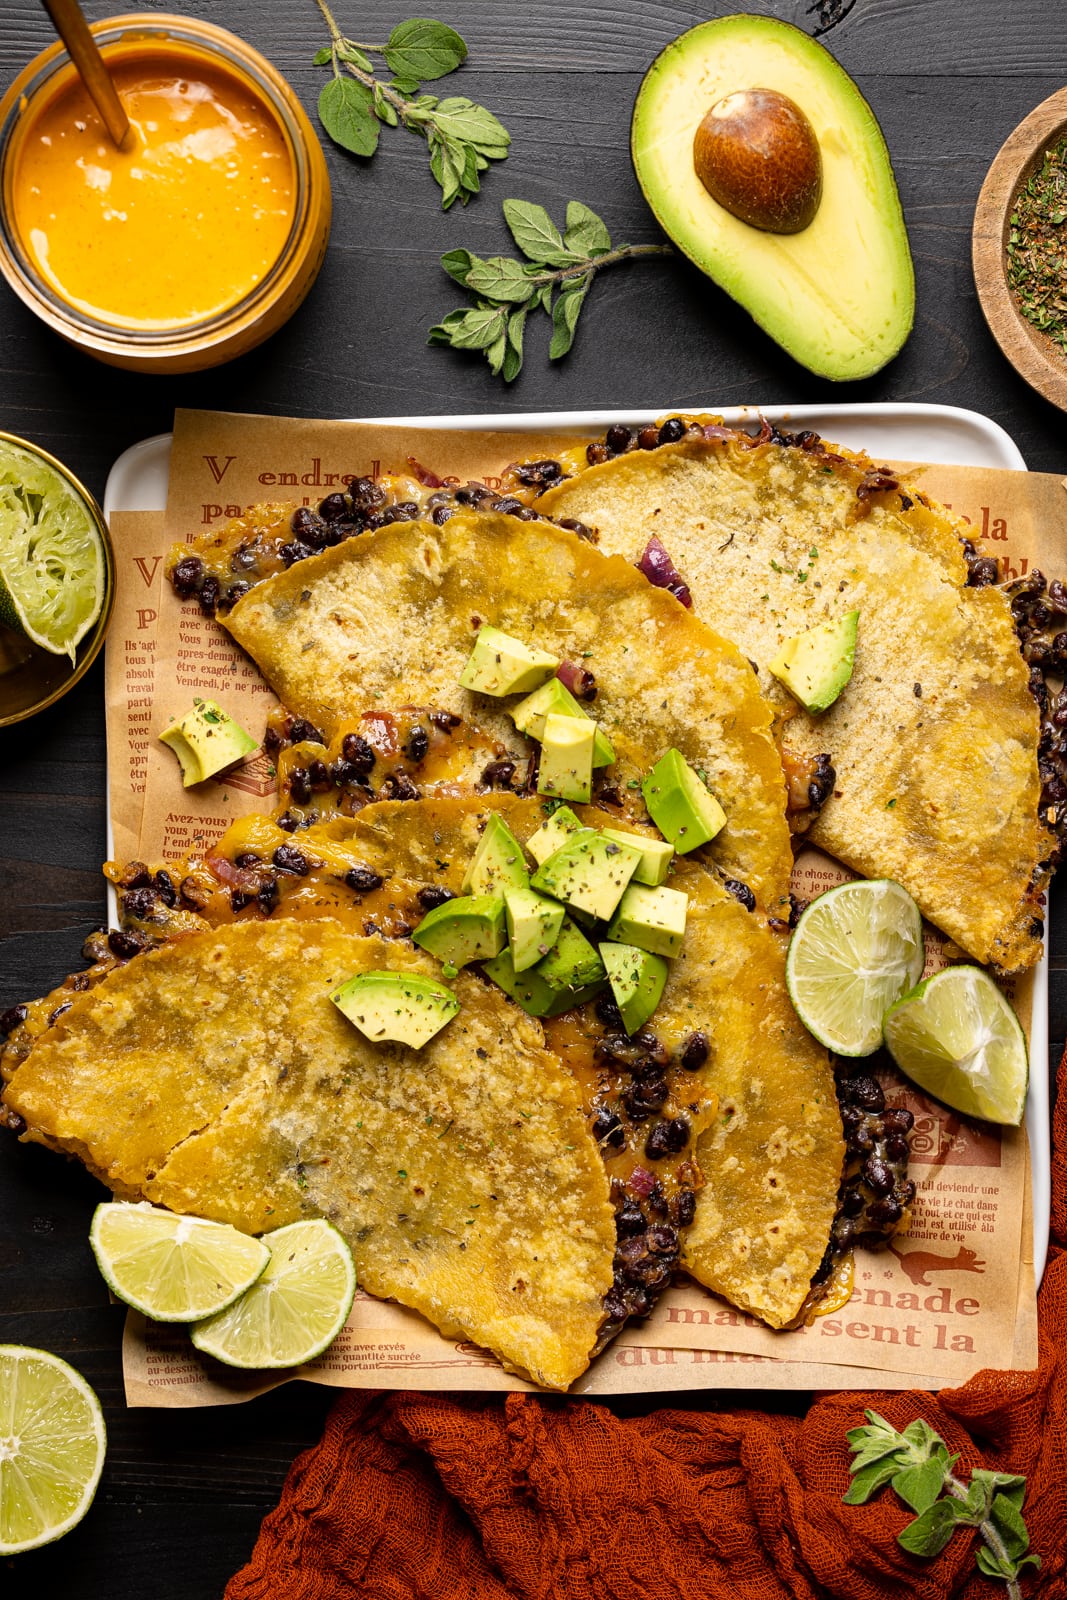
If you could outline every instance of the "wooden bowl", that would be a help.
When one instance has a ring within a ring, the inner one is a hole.
[[[973,271],[982,309],[989,327],[1005,356],[1017,371],[1035,390],[1060,409],[1067,410],[1067,353],[1022,316],[1007,281],[1006,244],[1013,203],[1021,186],[1043,163],[1045,152],[1067,135],[1067,88],[1044,100],[1008,137],[990,166],[977,203],[972,236]]]

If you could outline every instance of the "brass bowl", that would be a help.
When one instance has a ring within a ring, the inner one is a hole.
[[[1010,133],[991,165],[977,202],[972,237],[972,259],[977,292],[988,326],[1010,364],[1041,395],[1062,410],[1067,410],[1067,352],[1023,317],[1008,282],[1006,248],[1014,202],[1023,185],[1043,163],[1046,150],[1055,147],[1067,134],[1067,88],[1046,99]]]
[[[91,494],[61,462],[38,446],[14,434],[0,431],[0,444],[11,444],[43,461],[64,479],[84,503],[101,537],[105,564],[105,590],[103,607],[96,622],[77,647],[76,658],[72,664],[68,656],[52,654],[9,630],[0,629],[0,728],[16,723],[54,704],[83,677],[102,647],[112,612],[115,581],[113,550],[103,513]],[[3,662],[13,659],[18,662],[4,670]]]

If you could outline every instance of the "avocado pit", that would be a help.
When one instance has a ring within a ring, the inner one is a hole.
[[[695,172],[708,193],[730,213],[751,226],[764,231],[785,234],[797,233],[808,227],[817,212],[822,194],[822,161],[818,140],[810,120],[794,101],[774,89],[755,88],[729,93],[714,104],[701,121],[694,136],[693,157]]]

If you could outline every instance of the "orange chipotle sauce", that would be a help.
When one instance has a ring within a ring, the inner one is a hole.
[[[31,262],[57,295],[87,315],[114,325],[150,330],[198,323],[238,303],[264,278],[280,255],[293,223],[296,185],[292,154],[282,128],[254,88],[228,69],[190,50],[157,46],[137,54],[108,54],[108,63],[132,128],[120,150],[113,144],[77,76],[66,77],[44,104],[29,106],[21,129],[10,194],[14,227]]]

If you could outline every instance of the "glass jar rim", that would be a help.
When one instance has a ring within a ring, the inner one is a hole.
[[[254,319],[272,300],[280,281],[284,280],[303,235],[309,208],[309,174],[305,135],[289,101],[290,90],[274,67],[254,48],[218,25],[172,13],[121,15],[90,24],[95,40],[102,49],[122,42],[192,46],[207,56],[215,56],[226,69],[247,80],[277,122],[291,158],[294,186],[294,211],[288,234],[271,267],[245,295],[207,317],[166,327],[129,326],[89,315],[54,290],[30,262],[14,227],[10,191],[15,131],[36,100],[73,63],[65,47],[58,41],[30,62],[5,96],[0,131],[0,253],[10,281],[17,279],[25,299],[59,331],[102,347],[167,351],[198,348],[239,323]]]

